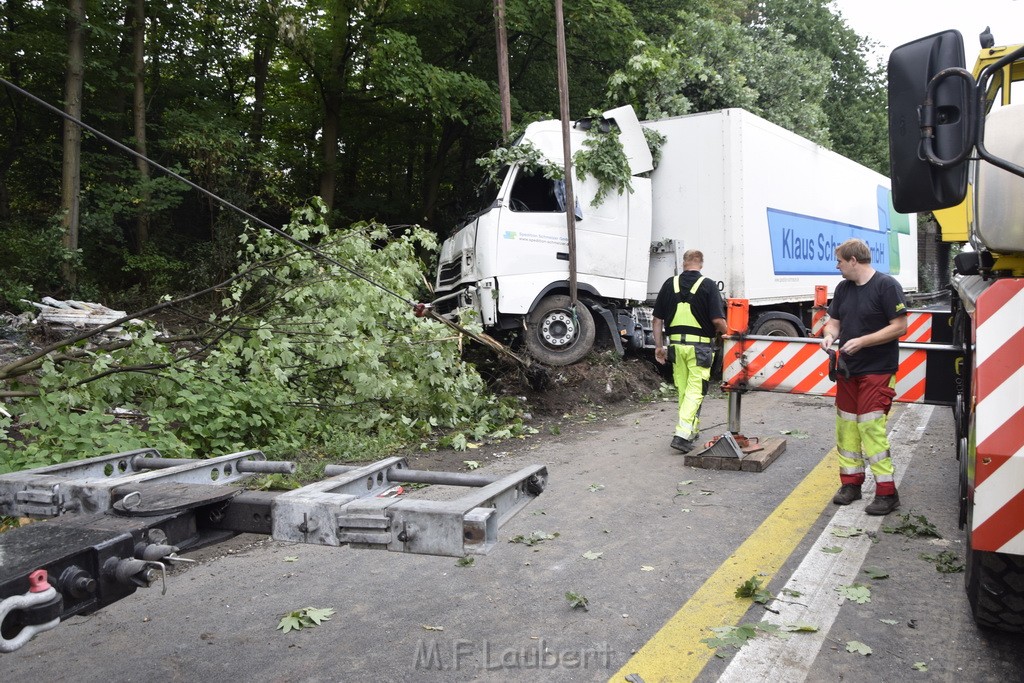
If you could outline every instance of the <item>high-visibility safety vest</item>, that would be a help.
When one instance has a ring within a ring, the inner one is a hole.
[[[698,278],[689,291],[680,292],[680,281],[681,275],[677,275],[673,281],[673,288],[678,300],[675,313],[667,329],[670,344],[696,343],[711,344],[713,339],[704,335],[704,331],[693,314],[690,302],[696,294],[700,286],[707,277],[703,276]]]

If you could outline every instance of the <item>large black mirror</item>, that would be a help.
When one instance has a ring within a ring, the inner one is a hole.
[[[963,39],[959,31],[949,30],[902,45],[892,52],[888,66],[888,93],[890,164],[894,209],[903,213],[934,210],[954,206],[963,201],[966,192],[968,165],[966,161],[951,164],[937,165],[927,160],[922,148],[921,127],[919,109],[925,102],[929,83],[936,74],[948,68],[964,68],[964,54]],[[947,160],[964,157],[971,143],[970,88],[963,78],[945,78],[933,89],[934,123],[931,147],[934,157]]]

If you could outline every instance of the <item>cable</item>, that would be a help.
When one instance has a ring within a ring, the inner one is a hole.
[[[261,226],[296,246],[308,250],[328,262],[341,268],[352,275],[401,300],[412,307],[417,304],[381,284],[376,282],[318,249],[289,235],[282,230],[255,216],[173,171],[153,161],[147,157],[39,98],[27,91],[0,77],[1,83],[46,109],[88,131],[100,139],[135,158],[140,159],[175,179],[185,184],[226,207],[238,212],[251,221]]]

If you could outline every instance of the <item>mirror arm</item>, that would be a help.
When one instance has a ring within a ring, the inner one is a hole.
[[[941,71],[932,78],[927,87],[925,100],[918,110],[921,134],[921,150],[924,157],[932,164],[939,167],[955,166],[963,162],[969,155],[973,145],[969,143],[954,157],[950,159],[943,159],[936,154],[933,147],[937,113],[935,105],[935,89],[948,78],[955,77],[965,80],[969,91],[975,87],[975,82],[971,73],[964,68],[949,68]],[[968,109],[964,114],[968,130],[973,130],[977,124],[976,103],[973,99],[968,98]]]
[[[988,89],[989,83],[993,76],[1005,66],[1014,62],[1024,55],[1024,47],[1021,47],[981,70],[976,87],[976,94],[975,105],[978,112],[983,111],[986,93]],[[976,145],[979,157],[997,167],[1012,173],[1020,177],[1024,177],[1024,168],[1018,165],[991,154],[984,145],[984,138],[985,116],[978,116],[977,126]]]

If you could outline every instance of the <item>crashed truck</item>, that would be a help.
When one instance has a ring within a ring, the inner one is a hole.
[[[804,338],[810,327],[816,285],[826,285],[831,292],[840,280],[834,261],[834,247],[850,237],[860,237],[870,244],[876,269],[894,275],[909,293],[918,290],[917,218],[893,211],[888,178],[742,109],[729,109],[640,123],[631,106],[605,111],[602,117],[574,122],[569,136],[573,156],[603,129],[617,135],[632,173],[627,191],[609,193],[597,202],[601,184],[591,175],[573,183],[576,197],[575,257],[580,307],[570,307],[570,261],[564,181],[548,178],[541,169],[520,162],[504,169],[483,200],[483,208],[463,223],[442,245],[436,277],[434,309],[452,318],[471,313],[493,337],[519,337],[533,357],[549,365],[568,365],[586,356],[598,341],[617,350],[652,348],[651,307],[664,280],[678,273],[684,250],[698,248],[705,254],[706,273],[717,280],[724,297],[748,299],[753,332],[764,335]],[[564,158],[561,122],[549,119],[530,124],[515,145],[534,147],[549,164],[561,166]],[[646,137],[662,138],[656,164]]]

